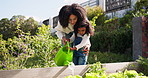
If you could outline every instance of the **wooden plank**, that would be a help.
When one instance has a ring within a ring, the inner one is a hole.
[[[63,78],[70,75],[78,75],[83,76],[87,71],[89,67],[89,65],[79,65],[75,66],[72,66],[72,68],[65,66],[57,67],[41,68],[24,69],[12,70],[1,70],[0,73],[0,78]],[[102,64],[102,67],[107,69],[105,70],[107,74],[112,73],[114,73],[118,71],[124,71],[125,69],[132,70],[132,69],[137,70],[138,68],[138,63],[136,62],[123,62],[119,63],[106,63]]]
[[[77,65],[79,66],[74,66],[74,74],[73,74],[71,69],[69,67],[65,66],[57,67],[43,68],[39,68],[25,69],[11,70],[1,70],[0,73],[0,78],[64,78],[65,76],[74,75],[79,75],[81,76],[85,73],[82,73],[83,70],[83,72],[90,66],[84,65]]]
[[[86,73],[84,72],[88,70],[87,69],[90,67],[86,65],[76,65],[78,66],[74,66],[73,70],[74,68],[74,74],[73,71],[69,68],[65,69],[57,78],[62,78],[66,76],[73,75],[78,75],[82,76]]]
[[[136,62],[122,62],[118,63],[106,63],[102,64],[102,67],[106,69],[105,72],[109,74],[110,73],[115,73],[119,71],[124,71],[125,69],[130,70],[138,70],[138,63]]]
[[[53,67],[51,68],[40,68],[26,69],[12,70],[6,70],[0,71],[0,75],[1,77],[0,78],[51,78],[63,67],[55,67],[57,68]]]

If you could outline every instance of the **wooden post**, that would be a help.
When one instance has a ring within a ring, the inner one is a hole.
[[[135,19],[134,17],[132,21],[133,33],[133,60],[135,60],[139,58],[139,56],[142,56],[142,21],[141,17],[135,17]]]

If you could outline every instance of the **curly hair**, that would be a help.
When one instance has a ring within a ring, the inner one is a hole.
[[[61,8],[59,12],[58,19],[59,17],[59,21],[63,28],[64,26],[64,28],[68,27],[69,19],[70,15],[72,15],[72,14],[76,16],[77,16],[78,19],[77,22],[80,22],[86,19],[86,10],[81,6],[78,4],[74,3],[70,5],[66,5]]]
[[[82,22],[80,21],[86,20],[87,15],[86,14],[86,10],[81,6],[78,4],[74,3],[71,5],[72,9],[72,14],[77,16],[78,18],[77,22]]]
[[[60,9],[58,17],[59,19],[59,21],[62,26],[63,28],[64,26],[64,28],[68,26],[69,21],[68,21],[71,14],[72,14],[71,5],[66,5],[64,6]]]

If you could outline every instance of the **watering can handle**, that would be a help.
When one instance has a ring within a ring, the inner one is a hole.
[[[66,45],[68,48],[68,54],[70,52],[70,48],[68,47],[70,47],[70,43],[67,41],[66,40]]]

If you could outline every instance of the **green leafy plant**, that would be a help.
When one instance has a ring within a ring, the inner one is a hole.
[[[148,1],[146,0],[138,0],[135,5],[134,8],[135,10],[133,12],[133,16],[136,17],[146,16],[147,18],[148,13],[147,15],[148,9],[147,11]]]
[[[105,71],[105,69],[101,67],[101,63],[99,62],[97,62],[91,65],[90,66],[88,71],[86,72],[89,73],[91,72],[92,73],[99,73],[100,75],[104,73]]]
[[[113,73],[107,74],[106,73],[104,70],[104,68],[101,68],[101,63],[97,62],[98,63],[95,63],[91,65],[90,66],[90,70],[88,70],[88,72],[84,75],[86,76],[79,76],[77,75],[73,76],[69,75],[71,76],[67,76],[64,78],[148,78],[148,77],[143,75],[142,73],[138,73],[137,71],[133,70],[126,70],[122,72]]]
[[[145,58],[141,56],[138,57],[140,58],[136,60],[140,65],[139,69],[140,67],[139,71],[143,73],[148,76],[147,70],[148,72],[148,58]]]
[[[98,27],[104,24],[104,21],[108,18],[106,17],[104,12],[100,6],[95,6],[93,7],[86,7],[85,9],[87,10],[87,14],[88,20],[90,20],[91,23],[94,28],[95,31],[99,31]]]
[[[90,37],[91,43],[92,45],[90,50],[93,51],[99,52],[98,51],[104,52],[108,52],[121,53],[125,53],[127,50],[128,49],[132,48],[132,32],[131,28],[125,27],[123,28],[121,28],[117,30],[109,31],[102,31],[95,33],[95,35]],[[132,51],[128,52],[130,54],[131,52]]]
[[[65,78],[83,78],[81,76],[77,75],[73,76],[72,75],[64,77]]]
[[[49,26],[46,26],[44,25],[40,27],[39,26],[37,35],[31,36],[28,33],[24,33],[21,29],[20,31],[18,27],[18,30],[15,32],[19,32],[19,33],[18,37],[9,38],[8,40],[4,40],[2,37],[2,35],[0,35],[0,52],[0,69],[3,70],[19,69],[30,68],[45,67],[49,67],[56,66],[54,62],[54,57],[60,46],[60,40],[53,38],[50,34]]]

